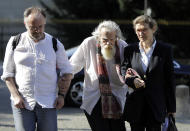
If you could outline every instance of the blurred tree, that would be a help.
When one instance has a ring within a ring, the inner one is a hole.
[[[100,19],[104,18],[117,17],[117,13],[119,10],[119,5],[117,1],[109,0],[53,0],[53,1],[57,8],[56,9],[52,9],[46,5],[43,1],[44,0],[39,0],[40,2],[47,10],[52,16],[58,19],[93,19],[95,18]]]
[[[99,21],[105,19],[133,19],[134,17],[143,13],[143,1],[141,0],[52,0],[54,6],[50,5],[48,5],[42,0],[38,0],[41,4],[47,11],[50,16],[51,20],[54,20],[54,26],[56,29],[58,33],[57,37],[63,42],[66,48],[67,48],[80,44],[82,40],[86,37],[90,35],[90,34],[98,23],[88,24],[80,24],[80,22],[77,24],[71,24],[70,20],[68,25],[66,22],[65,24],[56,23],[55,19],[56,20],[67,20],[65,19],[71,20],[86,19],[84,20],[91,19],[96,19]],[[136,4],[137,1],[140,4]]]
[[[85,23],[81,24],[79,20],[88,20],[95,19],[99,21],[105,19],[109,19],[113,20],[117,19],[122,20],[133,20],[135,17],[144,13],[144,0],[52,0],[54,6],[46,4],[43,0],[38,0],[41,4],[47,11],[50,16],[51,20],[68,20],[68,22],[62,23],[56,23],[54,24],[57,31],[57,36],[64,44],[66,48],[69,48],[76,45],[80,44],[83,39],[89,36],[95,27],[99,23],[89,23],[85,24]],[[158,19],[169,20],[182,20],[180,21],[190,20],[190,15],[189,11],[190,5],[190,0],[147,0],[148,7],[151,12],[151,16],[158,20]],[[167,25],[167,22],[166,25],[159,25],[160,28],[158,34],[158,38],[159,38],[165,41],[173,44],[177,50],[176,56],[181,57],[189,56],[190,56],[188,52],[189,47],[187,38],[188,38],[189,33],[188,33],[190,26],[174,25]],[[127,38],[127,42],[132,42],[136,41],[136,35],[135,35],[131,25],[124,23],[125,24],[117,23],[120,25],[125,37]],[[75,20],[77,24],[73,24],[71,20]],[[184,46],[179,46],[183,43]],[[187,53],[182,53],[185,51]]]
[[[144,8],[142,0],[53,0],[53,2],[55,6],[55,8],[53,8],[47,5],[43,0],[39,0],[42,6],[46,8],[48,12],[52,17],[52,18],[61,19],[129,19],[134,18],[134,17],[143,13],[143,8]]]
[[[153,13],[153,17],[155,17],[157,19],[174,20],[190,20],[190,15],[189,11],[190,5],[190,0],[161,0],[157,1],[153,0],[148,0],[149,7],[151,8]]]
[[[144,13],[144,0],[52,0],[56,8],[52,8],[46,4],[43,0],[39,0],[39,1],[47,10],[52,17],[52,18],[61,19],[130,19],[128,20],[135,18],[136,16]],[[189,10],[190,6],[190,0],[157,0],[159,1],[151,0],[147,0],[148,2],[148,7],[150,7],[151,8],[153,17],[158,18],[156,19],[177,20],[190,20]]]

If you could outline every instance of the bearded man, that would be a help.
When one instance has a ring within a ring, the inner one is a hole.
[[[111,21],[102,21],[92,33],[92,36],[85,39],[70,59],[73,71],[73,75],[80,71],[84,68],[85,77],[84,82],[83,97],[82,102],[81,109],[83,109],[86,116],[89,124],[92,130],[93,131],[126,131],[125,123],[121,117],[123,112],[126,96],[127,90],[127,86],[123,84],[120,80],[118,73],[120,64],[123,59],[123,51],[127,44],[123,39],[122,33],[119,27],[115,22]]]

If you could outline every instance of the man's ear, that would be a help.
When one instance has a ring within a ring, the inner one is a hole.
[[[26,23],[26,19],[25,17],[23,21],[24,23],[25,25]]]
[[[27,28],[27,26],[25,22],[24,23],[26,30]]]
[[[24,23],[26,30],[27,28],[27,24],[25,20],[24,19]]]

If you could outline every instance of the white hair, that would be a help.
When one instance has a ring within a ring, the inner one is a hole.
[[[104,21],[100,23],[99,24],[92,33],[92,35],[96,37],[97,39],[100,35],[100,32],[102,28],[105,28],[110,30],[111,31],[115,31],[116,33],[116,37],[119,39],[125,40],[125,38],[123,36],[118,24],[117,24],[113,21],[110,20],[106,21],[108,20]]]

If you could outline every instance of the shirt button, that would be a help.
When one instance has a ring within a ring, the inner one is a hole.
[[[37,62],[39,64],[43,63],[41,61],[41,60],[38,59]]]
[[[146,79],[146,75],[144,75],[144,79]]]

